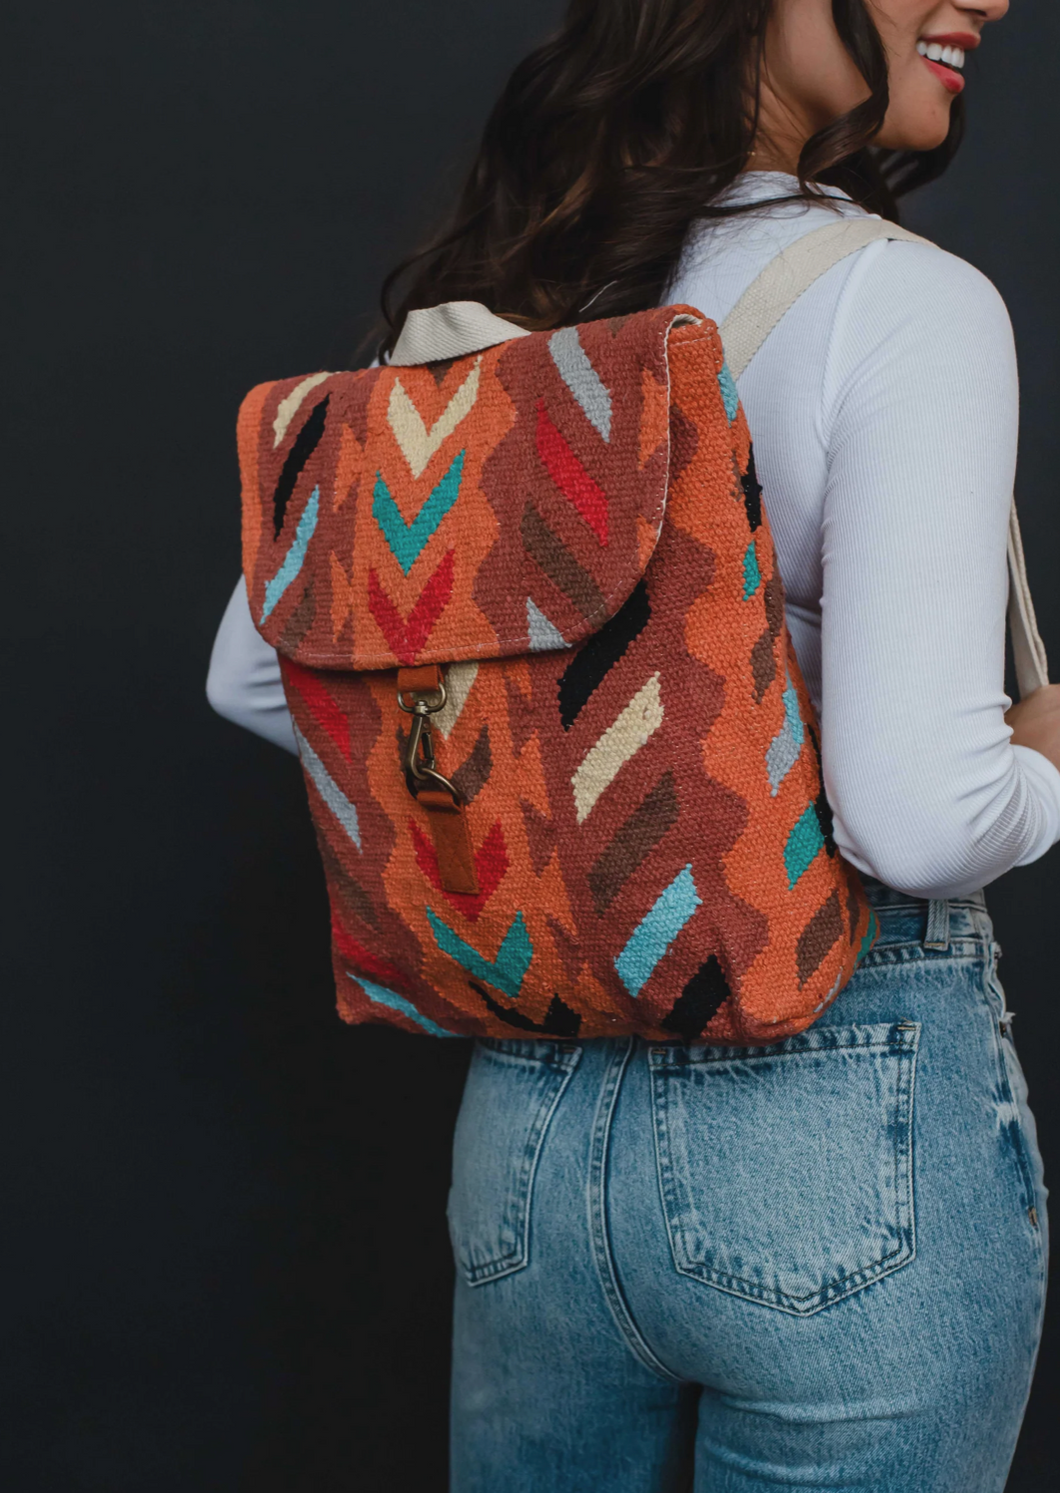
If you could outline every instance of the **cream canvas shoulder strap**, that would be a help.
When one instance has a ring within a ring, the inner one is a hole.
[[[787,247],[763,269],[719,328],[728,365],[736,379],[743,373],[772,330],[801,295],[832,266],[871,242],[884,239],[926,243],[924,239],[894,224],[874,218],[843,219],[808,234]],[[1045,648],[1037,628],[1034,608],[1028,582],[1018,516],[1013,499],[1009,522],[1008,559],[1010,581],[1009,618],[1015,668],[1021,698],[1049,681]]]

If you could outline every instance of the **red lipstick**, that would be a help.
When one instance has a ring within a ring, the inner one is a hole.
[[[935,60],[923,55],[921,48],[932,46],[939,48],[947,47],[958,49],[965,54],[979,46],[981,38],[975,33],[955,33],[923,35],[918,40],[918,54],[947,91],[956,96],[962,91],[965,85],[965,79],[957,68],[949,66],[940,60]]]
[[[965,80],[961,74],[942,64],[926,58],[921,58],[926,65],[940,81],[946,89],[955,95],[961,92],[965,86]]]
[[[980,44],[982,38],[973,33],[948,33],[942,34],[924,35],[918,39],[928,43],[935,43],[960,47],[964,51],[975,50]]]

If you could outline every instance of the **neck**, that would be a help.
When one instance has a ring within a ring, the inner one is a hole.
[[[777,171],[797,176],[799,162],[804,144],[811,134],[774,95],[763,87],[759,113],[759,124],[748,169],[762,171]]]
[[[760,133],[757,139],[746,169],[753,172],[778,172],[794,176],[798,176],[798,164],[801,150],[786,150],[776,148],[772,143],[765,140]]]
[[[767,61],[760,80],[758,102],[758,123],[750,170],[778,171],[797,176],[800,157],[806,143],[824,121],[815,123],[799,102],[785,96],[785,91],[774,87]]]

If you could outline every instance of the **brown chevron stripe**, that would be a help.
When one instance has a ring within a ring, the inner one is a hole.
[[[765,587],[764,596],[766,615],[769,628],[774,639],[779,636],[784,623],[784,594],[779,572],[775,572]]]
[[[610,843],[594,864],[587,878],[592,892],[597,913],[602,914],[610,905],[621,888],[677,819],[678,803],[672,774],[667,772],[615,834]]]
[[[855,938],[858,926],[860,913],[860,905],[858,895],[859,887],[852,877],[848,877],[846,891],[846,903],[851,939]]]
[[[768,627],[759,638],[752,651],[751,657],[752,671],[755,689],[755,701],[760,704],[768,688],[776,676],[776,664],[772,636]]]
[[[434,380],[436,386],[440,388],[447,375],[457,360],[453,358],[448,358],[424,365]]]
[[[315,619],[316,609],[312,579],[307,584],[303,595],[288,619],[278,644],[279,650],[286,655],[293,655],[302,639],[310,630]]]
[[[484,723],[474,746],[462,765],[451,776],[451,780],[465,802],[469,805],[485,785],[492,769],[492,755],[490,743],[488,723]]]
[[[605,606],[602,595],[591,577],[545,523],[533,505],[528,503],[524,511],[520,530],[525,548],[545,573],[586,618],[601,614]]]
[[[675,483],[697,453],[699,442],[699,435],[697,427],[681,409],[673,404],[670,414],[670,481]]]
[[[833,890],[826,901],[813,916],[800,936],[797,945],[797,964],[800,986],[805,984],[844,932],[844,925],[837,892]]]
[[[531,700],[523,693],[517,680],[512,677],[512,670],[505,669],[504,680],[509,729],[511,733],[513,751],[516,757],[520,757],[528,742],[537,730],[538,722]]]
[[[557,843],[557,832],[553,821],[547,818],[531,804],[524,800],[519,800],[526,832],[531,861],[535,875],[540,876],[552,855]]]
[[[347,914],[352,914],[377,931],[381,926],[378,914],[368,893],[341,865],[327,845],[322,844],[321,852],[333,896]]]
[[[585,960],[579,942],[564,930],[562,926],[550,913],[547,917],[548,927],[569,979],[574,982],[582,970]]]

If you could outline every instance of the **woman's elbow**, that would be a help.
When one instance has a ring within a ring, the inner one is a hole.
[[[213,711],[225,719],[237,724],[242,724],[246,715],[244,693],[238,681],[229,670],[219,666],[216,661],[212,661],[207,675],[206,686],[206,698]]]
[[[957,804],[916,805],[907,803],[876,816],[857,815],[852,822],[837,815],[836,841],[849,859],[891,888],[917,898],[930,899],[963,895],[978,889],[1001,871],[993,866],[983,835],[965,818]]]

